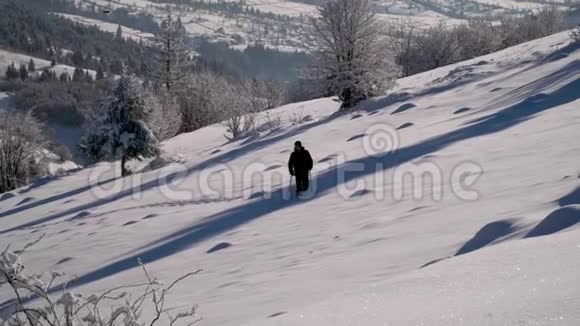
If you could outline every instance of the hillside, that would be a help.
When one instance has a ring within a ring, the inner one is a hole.
[[[364,102],[358,111],[347,115],[335,114],[340,104],[329,98],[291,104],[272,110],[270,118],[281,117],[282,129],[234,142],[226,142],[224,125],[213,125],[172,139],[163,144],[164,151],[176,162],[163,168],[123,178],[115,177],[117,165],[99,164],[45,183],[40,183],[0,196],[0,247],[18,248],[46,233],[45,238],[22,257],[31,270],[62,271],[78,276],[68,287],[82,293],[96,292],[144,278],[136,260],[145,262],[152,274],[167,282],[189,271],[203,271],[176,288],[170,304],[178,309],[197,303],[204,318],[200,325],[513,325],[577,325],[580,320],[580,259],[580,193],[580,128],[580,47],[570,44],[565,32],[475,59],[402,79],[389,95]],[[301,199],[294,198],[286,164],[294,140],[301,140],[315,158],[312,194]],[[10,293],[0,290],[0,302],[4,302]]]
[[[8,66],[14,64],[17,68],[23,63],[26,67],[31,59],[34,61],[36,69],[36,75],[38,75],[44,70],[49,70],[55,72],[57,76],[65,72],[72,77],[75,69],[74,67],[62,64],[58,64],[53,67],[51,67],[50,61],[45,60],[35,57],[6,50],[0,50],[0,77],[4,77]],[[90,73],[94,77],[96,76],[96,72],[94,70],[84,69],[85,71]]]
[[[314,41],[308,21],[308,15],[315,15],[317,11],[316,6],[324,2],[317,0],[287,0],[281,1],[259,0],[229,1],[208,1],[192,0],[188,1],[126,0],[73,0],[76,5],[91,13],[100,10],[121,10],[132,15],[145,14],[154,16],[159,22],[166,13],[165,6],[173,5],[173,12],[180,16],[190,36],[195,37],[206,37],[214,41],[223,41],[241,50],[249,45],[263,44],[270,48],[286,51],[312,51]],[[505,0],[471,0],[459,1],[437,0],[376,0],[375,10],[379,19],[394,25],[409,24],[422,28],[428,28],[443,23],[453,25],[464,22],[466,18],[494,15],[519,15],[536,11],[552,2],[539,0],[532,2]],[[114,32],[107,22],[101,22],[102,30]],[[561,9],[568,9],[569,2],[561,1]],[[65,16],[77,22],[79,17]],[[91,24],[98,23],[92,19]]]

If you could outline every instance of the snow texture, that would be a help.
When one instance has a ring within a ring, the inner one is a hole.
[[[0,198],[0,249],[11,243],[17,248],[45,233],[47,237],[21,257],[32,270],[65,270],[79,277],[68,287],[76,293],[93,293],[142,278],[137,261],[139,257],[160,280],[173,280],[187,271],[204,270],[180,285],[169,302],[177,309],[197,303],[205,325],[397,325],[491,325],[553,325],[574,326],[580,324],[580,166],[580,110],[580,49],[569,43],[568,33],[561,33],[482,57],[402,79],[390,94],[364,102],[358,108],[359,118],[336,114],[339,104],[330,97],[273,109],[270,114],[283,120],[279,131],[237,141],[224,142],[225,127],[218,124],[175,137],[161,145],[169,156],[181,156],[183,162],[120,179],[114,164],[103,163],[72,173],[20,194],[18,190]],[[317,162],[312,173],[313,194],[299,200],[285,200],[283,191],[292,186],[284,168],[294,140],[301,140]],[[426,167],[441,172],[441,183],[417,197],[411,182],[395,183],[394,175]],[[377,125],[386,126],[394,152],[371,152],[380,142],[369,142]],[[239,176],[250,165],[265,176],[264,187]],[[312,121],[294,125],[288,120],[298,110],[313,117]],[[467,168],[483,171],[473,183],[473,172],[453,179],[454,172]],[[456,192],[459,185],[469,185],[469,193],[461,199]],[[470,74],[460,79],[453,78],[453,72],[469,68]],[[233,245],[208,255],[207,250],[222,243]],[[336,173],[357,165],[363,169],[350,169],[340,179]],[[234,177],[232,183],[223,181],[229,170]],[[0,303],[11,294],[1,289]],[[198,181],[205,177],[213,193]],[[78,220],[73,217],[84,211],[91,213]],[[392,132],[397,127],[407,123],[413,126]],[[66,256],[70,261],[57,265]],[[97,190],[89,184],[101,183]]]

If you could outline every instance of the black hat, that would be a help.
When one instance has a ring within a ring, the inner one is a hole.
[[[297,141],[293,144],[296,146],[302,147],[301,141]]]

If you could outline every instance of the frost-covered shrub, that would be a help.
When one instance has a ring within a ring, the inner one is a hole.
[[[42,131],[42,125],[29,113],[22,113],[18,112],[14,113],[0,112],[0,193],[12,190],[27,183],[33,178],[41,175],[43,170],[42,161],[38,156],[46,142],[45,136]]]
[[[314,119],[312,115],[306,115],[301,111],[296,111],[298,112],[294,112],[287,117],[292,125],[298,125],[306,122],[313,121]]]
[[[271,131],[271,132],[279,130],[281,126],[281,116],[273,117],[272,113],[268,111],[264,113],[262,117],[264,122],[257,128],[257,131],[260,132]]]
[[[72,292],[62,285],[54,286],[60,279],[67,278],[64,274],[57,272],[52,272],[46,280],[39,274],[28,272],[21,259],[22,254],[34,243],[30,243],[23,250],[15,252],[11,251],[7,248],[0,254],[0,289],[12,294],[12,303],[4,317],[5,319],[0,318],[0,326],[113,326],[192,325],[203,319],[198,315],[196,304],[186,311],[180,312],[169,311],[165,306],[170,292],[180,281],[199,272],[188,273],[167,285],[152,276],[142,263],[141,266],[145,277],[143,281],[132,284],[122,285],[99,294],[91,294],[87,296]],[[149,310],[150,320],[146,320],[143,316],[143,312]],[[138,290],[138,295],[129,293],[129,290]],[[63,291],[54,291],[58,288]]]
[[[580,26],[575,26],[577,27],[573,29],[571,33],[571,38],[576,42],[580,42]]]
[[[227,134],[224,136],[229,140],[233,140],[250,135],[256,132],[256,122],[258,113],[239,95],[240,89],[232,84],[230,84],[225,87],[223,97],[224,101],[221,106],[222,114],[226,119],[221,123],[227,128]]]
[[[181,132],[190,132],[205,126],[221,121],[224,117],[222,107],[226,104],[224,95],[228,88],[228,81],[223,77],[210,72],[202,72],[190,77],[191,78],[186,87],[186,91],[179,97],[179,103],[182,121],[181,128]]]
[[[181,127],[182,117],[177,100],[163,90],[154,93],[153,90],[146,90],[144,97],[145,103],[150,106],[151,110],[150,116],[148,118],[147,124],[150,128],[155,136],[160,141],[166,140],[177,135]]]
[[[152,131],[146,124],[152,115],[152,106],[147,104],[137,81],[129,77],[125,77],[120,80],[113,94],[106,102],[104,108],[104,115],[84,138],[81,143],[81,151],[89,158],[95,161],[120,159],[122,175],[128,174],[124,164],[131,159],[138,159],[157,156],[160,151],[157,139]]]

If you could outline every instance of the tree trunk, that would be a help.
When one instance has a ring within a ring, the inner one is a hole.
[[[352,104],[352,91],[350,87],[350,86],[346,88],[343,91],[342,97],[343,99],[342,107],[345,109],[351,108]]]
[[[126,157],[124,154],[121,159],[121,172],[122,176],[124,176],[128,175],[128,171],[127,170],[125,167],[126,161]]]

